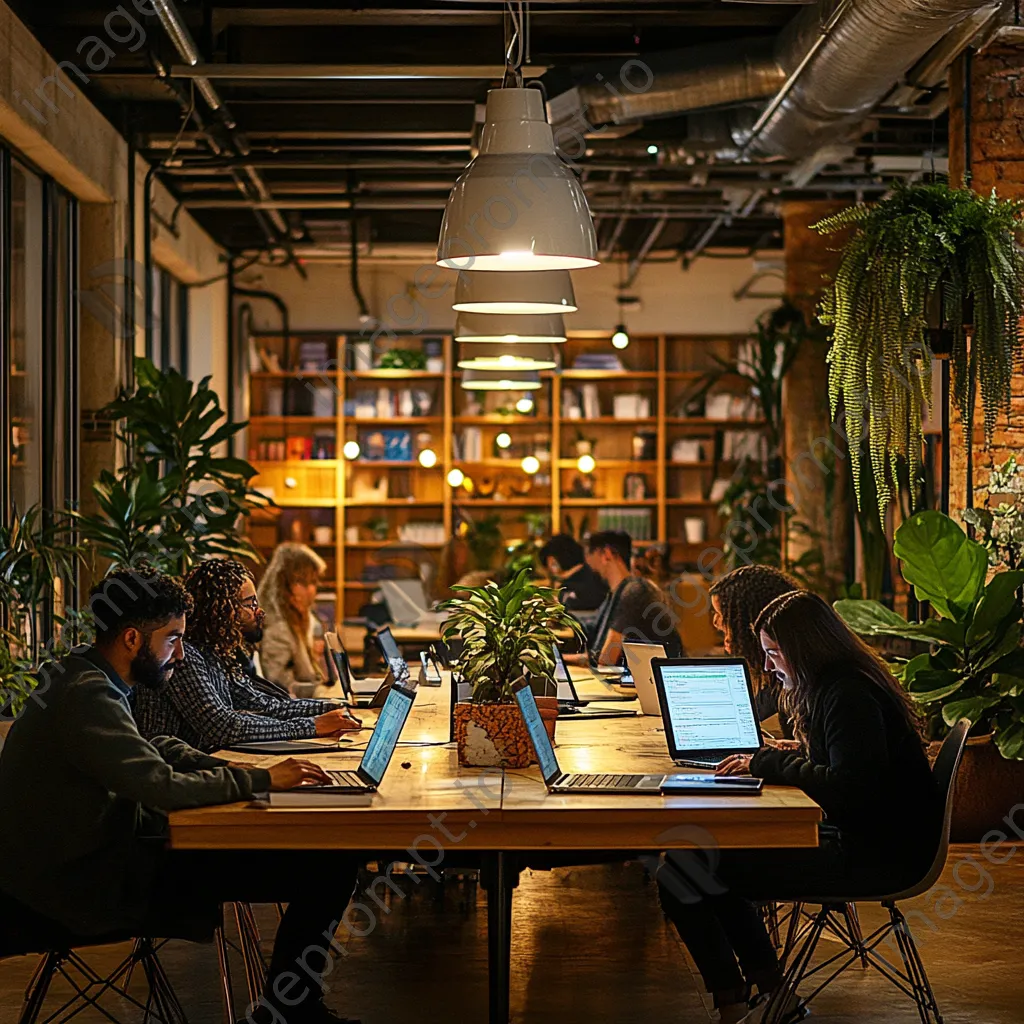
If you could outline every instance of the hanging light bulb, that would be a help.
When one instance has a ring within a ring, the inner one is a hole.
[[[495,443],[498,448],[505,449],[510,448],[512,441],[510,434],[506,432],[500,432],[495,439]]]
[[[497,371],[546,370],[555,368],[558,364],[552,355],[550,346],[509,343],[467,344],[458,360],[458,368],[466,369],[493,370]]]
[[[493,89],[488,93],[479,153],[458,179],[447,201],[438,244],[437,264],[456,270],[503,271],[577,269],[598,264],[594,225],[581,184],[556,153],[552,130],[546,119],[542,94],[531,88]]]
[[[463,371],[461,386],[466,390],[493,391],[520,391],[540,389],[542,385],[538,371],[523,370],[495,371],[471,369]]]
[[[534,408],[534,402],[531,396],[524,396],[516,402],[516,410],[522,414],[528,414],[532,412]]]
[[[462,485],[465,479],[465,473],[458,467],[451,469],[447,475],[447,483],[453,488],[457,488]]]
[[[531,475],[536,474],[540,468],[539,460],[533,455],[526,455],[521,462],[521,467],[526,474]]]
[[[577,460],[577,467],[580,472],[585,474],[589,474],[593,472],[596,466],[595,458],[589,454],[583,454]]]
[[[349,460],[354,460],[358,458],[361,452],[360,445],[355,440],[350,440],[345,443],[342,450],[344,457]]]
[[[628,332],[624,324],[619,324],[616,328],[612,336],[611,341],[614,348],[621,350],[627,348],[630,340]]]
[[[421,466],[425,468],[432,468],[436,465],[438,460],[435,451],[430,448],[424,448],[419,452],[418,459]]]
[[[570,276],[567,271],[527,272],[503,274],[475,272],[463,272],[458,275],[452,309],[460,313],[485,313],[507,315],[535,316],[574,312],[578,309]],[[560,334],[564,339],[564,329],[559,322],[539,320],[523,325],[530,329],[541,329],[542,334]],[[510,333],[509,329],[485,321],[486,331],[499,330],[501,335]]]

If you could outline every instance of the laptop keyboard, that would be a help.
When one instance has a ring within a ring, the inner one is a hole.
[[[332,780],[331,785],[335,786],[355,788],[365,788],[365,784],[356,773],[348,771],[330,770],[326,772]]]
[[[629,789],[635,788],[647,777],[642,774],[575,774],[567,777],[561,784],[577,789],[596,788],[606,788]]]

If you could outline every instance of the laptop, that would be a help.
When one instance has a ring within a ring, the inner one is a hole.
[[[324,634],[329,674],[340,683],[346,700],[350,705],[362,707],[375,707],[382,706],[392,679],[390,673],[384,677],[374,677],[358,678],[353,671],[347,652],[336,633],[328,632]]]
[[[438,627],[446,620],[446,612],[431,611],[422,581],[416,578],[380,581],[380,590],[388,606],[393,622],[397,625],[411,628]]]
[[[647,795],[658,794],[665,779],[665,774],[595,774],[563,773],[560,768],[533,693],[528,684],[524,680],[515,688],[515,696],[536,754],[546,786],[550,793],[630,794]]]
[[[653,658],[666,658],[666,652],[663,646],[659,644],[636,643],[626,642],[623,645],[629,672],[633,679],[634,686],[644,715],[661,716],[661,707],[651,665]]]
[[[610,693],[584,700],[580,699],[575,688],[575,682],[569,668],[565,663],[559,644],[555,643],[551,646],[554,663],[554,679],[556,683],[556,695],[558,699],[560,714],[571,713],[594,700],[605,702],[632,702],[635,698],[631,695],[625,695]],[[634,713],[632,712],[611,712],[595,710],[587,713],[592,717],[598,715],[605,717],[618,717]],[[581,670],[581,674],[576,678],[582,682],[601,678],[588,670]]]
[[[306,793],[330,795],[372,793],[377,790],[385,774],[393,755],[415,699],[415,690],[406,686],[396,684],[391,687],[358,767],[355,771],[327,770],[332,780],[330,785],[311,786],[307,785],[284,791],[288,793]]]
[[[754,754],[763,744],[746,661],[738,658],[677,659],[657,658],[651,662],[662,713],[670,756],[680,766],[713,769],[725,758],[734,754]]]

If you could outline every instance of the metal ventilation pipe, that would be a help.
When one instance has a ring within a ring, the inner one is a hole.
[[[780,34],[777,51],[780,65],[787,71],[787,81],[744,145],[747,152],[768,156],[799,157],[842,135],[845,130],[861,123],[906,72],[959,23],[981,9],[993,9],[1000,5],[988,0],[830,0],[822,0],[798,14]]]
[[[647,118],[705,110],[703,133],[709,133],[709,122],[722,118],[722,124],[709,135],[730,137],[750,156],[800,158],[829,142],[840,139],[847,130],[861,122],[913,66],[965,20],[984,25],[990,20],[977,12],[995,13],[1001,3],[993,0],[815,0],[794,17],[775,41],[750,39],[725,46],[692,48],[630,61],[578,67],[571,74],[576,86],[560,93],[554,73],[549,80],[549,116],[555,127],[570,124],[582,114],[591,125],[634,123]],[[744,129],[725,108],[772,97],[753,127]]]

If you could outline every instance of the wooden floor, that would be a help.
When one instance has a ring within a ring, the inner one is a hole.
[[[675,935],[658,910],[655,893],[638,865],[577,868],[525,873],[515,898],[512,1001],[515,1024],[573,1024],[589,1020],[624,1024],[702,1024],[715,1016],[706,1009],[701,988]],[[442,890],[426,882],[408,899],[394,901],[391,912],[368,937],[350,940],[348,957],[330,977],[330,1005],[369,1024],[449,1024],[453,1020],[486,1020],[486,914],[483,896],[472,882],[451,882]],[[1024,973],[1020,966],[1020,943],[1024,929],[1024,849],[1003,865],[990,865],[966,846],[955,851],[939,886],[913,904],[919,915],[910,915],[947,1024],[1018,1024],[1024,1002]],[[849,1024],[913,1024],[918,1019],[913,1006],[876,974],[854,970],[814,1002],[812,1020]],[[221,1024],[223,1017],[216,988],[216,958],[212,947],[172,943],[164,960],[193,1024]],[[0,962],[0,1022],[13,1023],[35,960],[23,959]],[[260,920],[271,934],[273,918],[270,908],[260,908]],[[117,949],[90,954],[94,961],[110,962]],[[84,1024],[105,1019],[93,1011],[78,1018]],[[878,914],[863,910],[862,920],[867,928]],[[990,873],[990,881],[978,875],[977,863]],[[125,1012],[125,1022],[139,1019]]]

